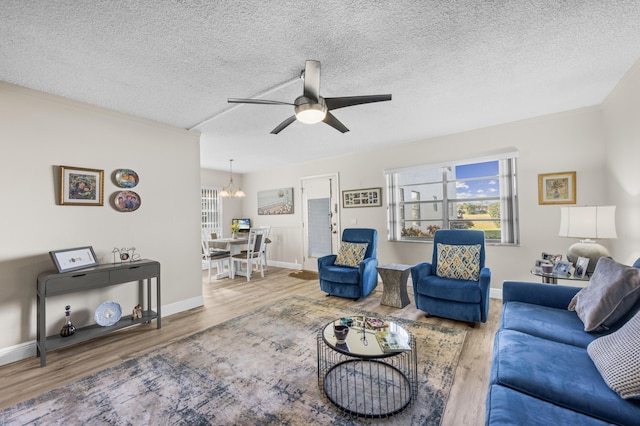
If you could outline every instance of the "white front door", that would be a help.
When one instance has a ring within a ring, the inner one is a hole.
[[[339,220],[338,174],[333,174],[306,178],[302,179],[303,249],[303,269],[317,272],[317,259],[325,255],[337,252],[340,240],[339,229],[340,231]]]

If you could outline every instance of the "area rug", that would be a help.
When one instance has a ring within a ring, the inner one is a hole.
[[[318,278],[318,273],[313,271],[304,270],[300,270],[298,271],[291,272],[288,274],[291,278],[292,277],[304,280],[317,280]]]
[[[318,387],[316,337],[319,329],[337,317],[361,315],[376,316],[372,312],[350,309],[335,304],[294,296],[248,313],[163,347],[1,411],[0,425],[82,424],[227,425],[304,425],[308,424],[355,425],[361,424],[438,425],[441,420],[453,380],[466,332],[417,322],[388,318],[405,326],[417,337],[419,382],[417,400],[402,413],[387,419],[363,419],[344,416],[321,394]]]

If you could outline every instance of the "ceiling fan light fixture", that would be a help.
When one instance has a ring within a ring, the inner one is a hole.
[[[295,107],[295,115],[297,120],[306,124],[314,124],[324,120],[328,111],[324,101],[321,97],[319,102],[314,102],[306,97],[301,97],[296,100]]]

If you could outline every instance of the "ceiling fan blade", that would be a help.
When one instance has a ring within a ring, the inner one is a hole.
[[[269,133],[273,134],[277,134],[295,121],[296,121],[296,117],[297,116],[293,115],[282,122],[275,128]]]
[[[276,105],[294,105],[294,104],[286,102],[277,101],[271,100],[255,99],[233,98],[228,98],[228,103],[238,103],[253,104]]]
[[[325,119],[322,121],[324,122],[342,133],[348,132],[349,130],[346,126],[339,121],[336,117],[329,112],[327,112]]]
[[[313,60],[308,60],[305,62],[304,81],[304,96],[316,102],[320,101],[319,100],[320,84],[320,62]]]
[[[327,106],[328,110],[332,110],[340,108],[363,104],[385,101],[389,101],[393,98],[391,94],[385,94],[381,95],[374,95],[354,96],[344,97],[324,98]]]

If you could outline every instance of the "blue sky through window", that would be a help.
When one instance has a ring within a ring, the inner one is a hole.
[[[498,161],[486,162],[455,166],[455,175],[457,180],[456,185],[456,198],[464,198],[495,197],[499,195],[499,182],[498,178],[499,172],[499,165]],[[484,179],[476,179],[477,178],[486,178]]]

